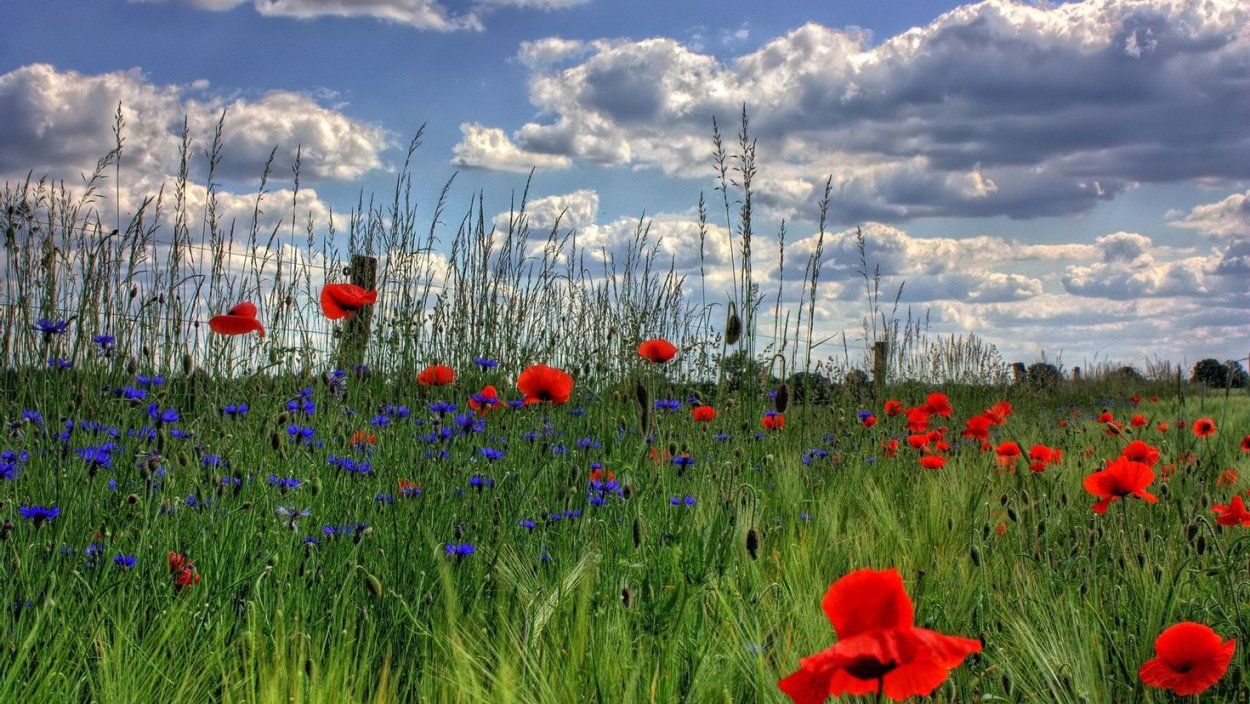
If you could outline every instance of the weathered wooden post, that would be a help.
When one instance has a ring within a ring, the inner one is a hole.
[[[1074,383],[1081,383],[1081,368],[1078,366],[1072,368],[1072,379]]]
[[[876,341],[873,346],[873,382],[876,393],[883,394],[887,378],[888,360],[888,345],[887,341]]]
[[[1013,376],[1013,383],[1020,384],[1024,382],[1026,373],[1026,367],[1024,363],[1020,362],[1016,362],[1011,365]]]
[[[366,349],[370,333],[373,306],[364,306],[349,317],[345,319],[340,340],[338,356],[340,368],[349,369],[363,364]],[[348,272],[349,282],[367,290],[376,289],[377,258],[358,254],[352,256]]]

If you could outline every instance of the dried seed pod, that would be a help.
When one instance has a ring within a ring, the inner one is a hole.
[[[752,527],[746,533],[745,545],[749,558],[757,561],[760,544],[758,532]]]
[[[775,390],[774,407],[778,413],[783,413],[787,410],[790,396],[788,385],[782,382]]]
[[[639,549],[642,543],[643,531],[643,527],[640,518],[635,517],[632,524],[632,535],[633,545],[635,549]]]
[[[379,579],[374,575],[366,571],[365,574],[365,586],[370,595],[376,598],[380,598],[382,595],[382,585]]]

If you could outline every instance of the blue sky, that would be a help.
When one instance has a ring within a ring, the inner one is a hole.
[[[503,211],[533,165],[534,225],[549,225],[558,211],[586,244],[614,248],[646,213],[680,269],[698,273],[691,218],[701,190],[712,198],[711,117],[731,134],[744,101],[759,141],[756,231],[770,241],[783,218],[789,234],[783,298],[797,300],[796,267],[812,249],[818,188],[831,175],[836,185],[822,279],[820,328],[857,334],[863,309],[850,230],[863,225],[888,287],[906,281],[904,303],[930,316],[933,332],[981,335],[1013,359],[1061,358],[1064,363],[1244,357],[1250,349],[1250,12],[1240,0],[1093,0],[1075,3],[982,2],[618,2],[599,0],[198,0],[73,2],[14,0],[5,6],[10,28],[0,45],[0,178],[11,182],[31,171],[73,180],[107,150],[112,110],[120,100],[127,112],[126,193],[135,199],[152,192],[175,173],[177,132],[185,115],[200,146],[221,109],[228,110],[222,184],[242,214],[270,148],[285,175],[297,144],[304,148],[304,208],[315,215],[349,210],[360,191],[386,196],[407,139],[426,123],[415,183],[418,199],[429,202],[454,172],[456,204],[483,190],[488,210]],[[776,287],[776,252],[763,252],[757,267],[765,290]]]

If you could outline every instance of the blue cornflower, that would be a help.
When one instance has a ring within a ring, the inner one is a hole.
[[[490,447],[483,447],[478,450],[478,454],[486,458],[487,460],[492,461],[498,460],[503,458],[505,454],[503,450]]]
[[[474,475],[470,478],[469,482],[471,486],[479,490],[486,488],[493,488],[494,484],[493,478],[488,477],[484,477],[480,475]]]
[[[683,469],[692,466],[696,463],[695,459],[687,455],[678,455],[672,458],[672,463],[678,467]]]
[[[684,503],[688,506],[695,505],[696,501],[696,497],[687,495],[684,500]]]
[[[15,452],[7,449],[0,452],[0,479],[9,480],[16,479],[20,472],[21,468],[29,459],[29,452],[25,451]]]
[[[135,379],[137,384],[143,386],[162,386],[166,381],[166,377],[157,375],[155,376],[151,376],[136,374]]]
[[[390,419],[387,415],[381,414],[374,417],[369,421],[371,426],[381,427],[385,427],[389,425]]]
[[[114,394],[127,400],[144,400],[148,394],[147,390],[138,388],[131,386],[115,388]]]
[[[459,414],[454,417],[452,422],[458,429],[461,434],[466,435],[478,432],[483,432],[486,428],[486,421],[477,419],[472,413],[466,414]]]
[[[658,399],[653,403],[656,410],[666,410],[673,411],[681,409],[681,401],[676,399]]]
[[[277,486],[284,492],[288,490],[297,488],[302,485],[302,481],[289,477],[279,477],[275,474],[271,473],[268,478],[268,484]]]
[[[93,343],[98,346],[98,354],[103,357],[109,357],[113,352],[116,340],[114,336],[110,335],[95,335],[92,339]]]
[[[107,468],[111,465],[112,456],[112,452],[115,448],[115,443],[110,441],[98,446],[90,446],[73,450],[77,454],[96,469]]]
[[[802,512],[799,515],[800,520],[806,521],[810,521],[812,519],[812,515],[810,513]]]
[[[227,416],[233,416],[235,417],[245,415],[249,412],[250,408],[247,403],[241,403],[239,404],[228,404],[222,408],[223,414]]]
[[[36,410],[27,410],[23,409],[21,413],[22,419],[32,423],[40,427],[44,427],[44,421],[40,412]]]
[[[50,340],[53,336],[62,334],[65,332],[69,322],[62,319],[54,321],[46,319],[40,318],[31,327],[43,334],[45,340]]]
[[[549,448],[552,454],[560,455],[567,454],[568,450],[567,445],[552,443]]]
[[[670,498],[670,504],[676,506],[681,505],[682,499],[678,496],[674,496]]]
[[[533,520],[523,519],[518,522],[518,526],[526,529],[531,531],[536,527],[536,523]]]
[[[228,467],[230,463],[219,455],[211,454],[207,454],[202,457],[201,461],[202,465],[212,467],[224,466]]]
[[[129,569],[133,568],[136,562],[136,556],[131,556],[118,554],[114,557],[113,561],[115,565],[123,569]]]
[[[392,494],[388,492],[382,492],[375,495],[374,499],[376,503],[383,505],[389,505],[393,503],[394,498]]]
[[[67,370],[72,368],[73,364],[71,360],[63,358],[49,358],[47,361],[49,368],[63,370]]]
[[[476,357],[473,362],[482,369],[488,369],[496,367],[498,363],[496,360],[480,357]]]
[[[427,404],[430,412],[442,415],[442,414],[454,412],[457,408],[457,405],[453,403],[442,401],[438,401]]]
[[[50,521],[58,517],[60,513],[59,507],[25,506],[19,506],[19,512],[20,516],[33,522],[38,526],[45,522]]]
[[[575,407],[568,410],[567,413],[570,417],[583,417],[585,413],[585,409],[581,407]]]
[[[178,422],[181,419],[179,414],[174,408],[167,408],[162,411],[157,403],[151,403],[147,408],[148,415],[153,419],[161,423],[169,424]]]
[[[459,558],[474,554],[475,550],[475,546],[470,544],[459,544],[449,543],[445,545],[445,554],[449,555],[453,555]]]
[[[577,439],[576,444],[577,449],[591,449],[595,450],[600,449],[601,445],[599,440],[589,437]]]
[[[713,436],[716,441],[722,442],[726,442],[732,439],[732,434],[726,433],[720,433]]]
[[[515,410],[524,408],[524,399],[513,399],[508,401],[508,405],[510,408]]]

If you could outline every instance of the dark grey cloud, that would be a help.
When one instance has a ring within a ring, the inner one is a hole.
[[[863,33],[807,24],[725,64],[674,39],[604,40],[577,44],[576,60],[558,64],[531,62],[531,99],[542,118],[519,126],[510,134],[521,150],[606,163],[651,167],[686,176],[707,176],[709,124],[716,115],[731,136],[741,105],[748,105],[764,172],[783,182],[823,183],[823,175],[833,174],[837,185],[836,214],[842,220],[891,219],[955,215],[1053,216],[1084,211],[1138,183],[1245,179],[1250,170],[1250,7],[1239,0],[1098,0],[1047,7],[1006,0],[989,0],[950,11],[928,24],[871,46]],[[794,187],[773,195],[762,185],[761,198],[782,212],[798,212]]]

